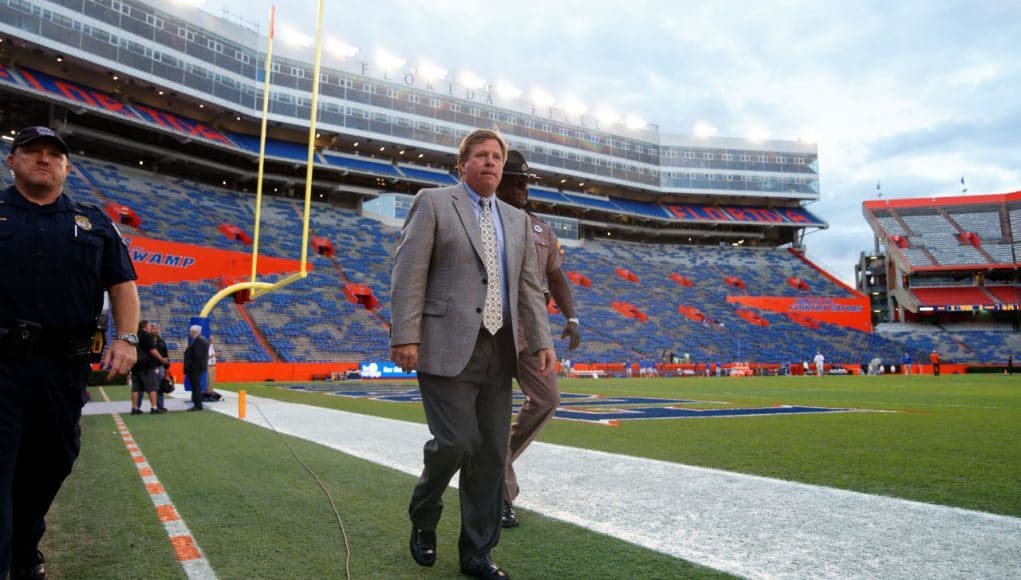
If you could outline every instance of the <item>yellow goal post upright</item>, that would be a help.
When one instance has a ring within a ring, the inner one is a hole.
[[[314,55],[314,65],[310,121],[309,126],[302,236],[300,260],[300,270],[273,283],[257,281],[257,266],[259,247],[265,152],[270,92],[270,78],[272,70],[272,52],[274,33],[275,5],[271,8],[266,60],[258,169],[251,271],[250,281],[236,283],[222,289],[209,299],[197,318],[192,318],[192,324],[198,324],[203,327],[203,334],[208,335],[208,317],[213,308],[224,298],[242,290],[250,290],[252,298],[271,292],[307,277],[307,268],[312,190],[321,59],[321,43],[324,0],[318,0]]]

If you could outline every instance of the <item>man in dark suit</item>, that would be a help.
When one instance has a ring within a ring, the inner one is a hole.
[[[419,565],[432,566],[436,558],[436,528],[442,509],[442,495],[456,471],[460,470],[461,530],[458,547],[461,572],[479,578],[508,578],[507,574],[492,562],[490,551],[499,542],[513,377],[517,370],[517,350],[514,339],[518,324],[522,326],[527,353],[537,357],[539,372],[554,372],[555,360],[533,244],[525,213],[495,198],[508,147],[497,132],[477,129],[462,140],[459,150],[459,170],[463,182],[455,187],[420,190],[409,211],[395,258],[391,290],[391,359],[405,369],[417,369],[425,414],[433,438],[424,445],[424,470],[413,492],[409,510],[412,527],[410,550]]]
[[[189,330],[190,343],[184,353],[183,362],[184,370],[191,387],[191,396],[193,405],[187,411],[203,411],[203,401],[202,376],[207,370],[209,351],[209,343],[201,334],[202,327],[198,325],[192,325]]]

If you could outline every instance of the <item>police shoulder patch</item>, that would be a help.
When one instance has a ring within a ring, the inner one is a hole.
[[[537,233],[542,233],[543,230],[541,226],[537,224],[534,224],[533,226],[533,230]]]

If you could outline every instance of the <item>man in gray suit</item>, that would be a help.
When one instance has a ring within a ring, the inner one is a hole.
[[[442,495],[454,474],[460,469],[461,529],[458,548],[461,572],[479,578],[507,578],[508,574],[493,563],[489,552],[499,542],[505,466],[512,399],[512,378],[517,372],[516,324],[521,324],[528,352],[538,357],[540,371],[554,372],[555,357],[526,213],[495,198],[508,148],[499,133],[477,129],[463,140],[459,149],[459,169],[462,181],[457,187],[420,190],[408,212],[395,258],[391,290],[391,357],[401,368],[417,370],[425,414],[433,438],[424,445],[424,470],[413,492],[409,510],[412,527],[410,550],[416,562],[426,567],[436,563],[436,528],[442,509]]]

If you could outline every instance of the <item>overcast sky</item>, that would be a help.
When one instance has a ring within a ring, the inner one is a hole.
[[[872,235],[861,214],[861,201],[876,198],[878,182],[884,198],[960,194],[962,176],[969,194],[1021,191],[1021,2],[1014,0],[803,1],[575,0],[519,0],[504,3],[449,0],[376,0],[367,2],[325,0],[323,33],[360,49],[357,59],[369,60],[380,47],[414,65],[424,58],[450,71],[470,70],[487,81],[507,80],[529,93],[535,85],[562,99],[572,97],[588,105],[590,111],[606,105],[623,114],[636,114],[670,134],[692,134],[696,122],[718,128],[717,136],[744,137],[754,127],[777,139],[813,138],[818,144],[822,199],[808,208],[829,223],[831,228],[807,236],[808,256],[849,284],[859,252],[873,248]],[[277,31],[287,26],[314,35],[316,0],[277,0]],[[268,29],[271,0],[204,0],[203,9],[219,15],[224,8]]]

